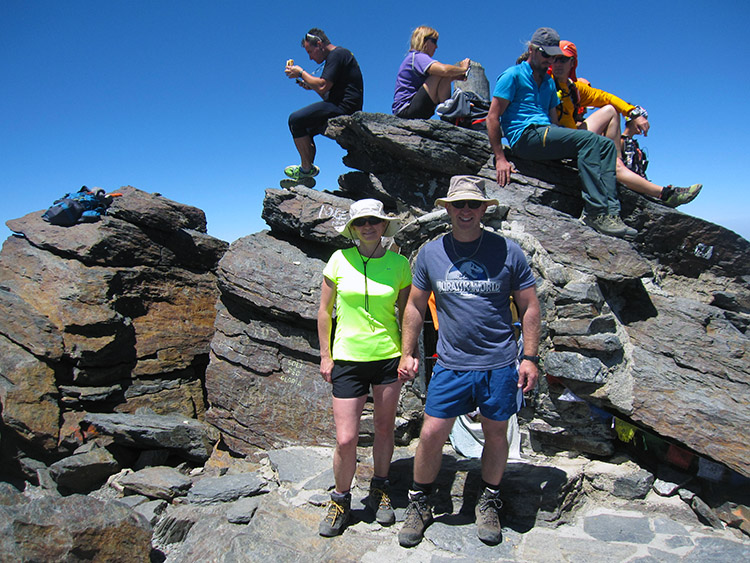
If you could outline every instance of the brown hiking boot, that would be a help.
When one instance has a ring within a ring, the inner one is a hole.
[[[583,223],[602,234],[619,238],[630,240],[637,235],[637,231],[626,225],[618,215],[612,215],[603,214],[599,215],[585,215],[582,219]]]
[[[417,545],[422,539],[426,528],[433,521],[432,510],[428,503],[426,494],[420,492],[413,496],[410,493],[410,501],[407,507],[403,526],[398,535],[399,544],[404,547],[412,547]]]
[[[488,544],[499,544],[502,540],[502,530],[499,516],[499,512],[502,507],[502,502],[497,493],[493,494],[485,488],[478,500],[475,508],[475,512],[477,528],[477,534],[480,540]]]

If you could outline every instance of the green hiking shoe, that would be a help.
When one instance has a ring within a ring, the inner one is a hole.
[[[316,180],[311,177],[304,177],[297,179],[287,178],[280,180],[280,187],[287,189],[300,185],[310,188],[313,188],[316,184]]]
[[[417,545],[422,540],[425,530],[433,520],[432,510],[427,501],[427,496],[423,493],[419,493],[413,496],[410,493],[410,501],[407,507],[403,526],[399,532],[398,536],[399,544],[403,547],[412,547]]]
[[[351,497],[349,496],[344,500],[336,501],[332,498],[328,504],[327,514],[321,522],[319,526],[319,535],[326,537],[334,537],[342,532],[349,520],[350,516],[350,511]]]
[[[675,208],[681,205],[689,203],[698,196],[702,188],[702,184],[695,184],[685,188],[681,187],[674,187],[670,185],[665,188],[671,190],[671,193],[664,199],[660,200],[664,205],[671,208]]]
[[[319,174],[320,170],[317,166],[313,165],[311,170],[307,172],[304,172],[301,167],[301,165],[292,165],[286,167],[284,171],[285,175],[290,178],[296,180],[303,178],[313,178]]]
[[[602,214],[593,216],[587,215],[582,216],[582,222],[593,229],[602,234],[619,238],[630,240],[637,235],[637,231],[626,225],[618,215],[612,215]]]
[[[475,509],[475,513],[478,538],[485,543],[493,545],[499,544],[502,540],[502,530],[500,521],[499,512],[502,507],[502,502],[497,493],[495,494],[491,493],[485,488],[477,502]]]
[[[379,488],[371,485],[368,497],[366,503],[368,507],[372,510],[378,523],[384,526],[389,526],[395,523],[395,514],[391,504],[388,492],[388,485],[386,484]]]

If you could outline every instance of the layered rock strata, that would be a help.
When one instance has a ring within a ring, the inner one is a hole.
[[[6,223],[15,234],[5,241],[0,257],[0,393],[4,442],[14,441],[32,457],[53,458],[71,451],[82,442],[81,421],[87,412],[133,413],[142,406],[157,414],[175,413],[201,419],[205,410],[203,381],[215,316],[216,280],[213,270],[228,244],[206,234],[206,219],[201,210],[126,186],[99,222],[63,227],[46,224],[38,211]]]
[[[525,414],[539,440],[598,455],[612,453],[612,435],[586,407],[572,407],[560,398],[566,388],[590,403],[699,454],[722,463],[744,475],[750,475],[750,452],[743,436],[749,422],[750,370],[747,328],[750,317],[750,243],[729,230],[669,208],[622,188],[623,219],[640,231],[632,243],[598,234],[577,221],[583,207],[576,169],[569,163],[524,161],[507,152],[518,170],[508,186],[490,191],[501,203],[485,217],[485,226],[521,244],[537,276],[543,308],[543,370],[565,386],[542,384]],[[348,151],[343,161],[357,170],[340,177],[338,191],[267,190],[263,215],[272,230],[236,240],[219,266],[220,305],[208,374],[209,420],[230,436],[237,449],[287,443],[331,443],[328,390],[317,373],[315,319],[322,266],[334,249],[345,244],[334,228],[344,220],[351,200],[375,196],[402,219],[402,230],[395,237],[396,248],[412,259],[423,243],[449,230],[446,213],[433,208],[434,199],[445,194],[451,175],[474,174],[495,179],[486,135],[433,120],[402,120],[388,115],[359,113],[331,120],[326,134]],[[406,421],[418,410],[417,400],[423,389],[415,388],[399,411]]]

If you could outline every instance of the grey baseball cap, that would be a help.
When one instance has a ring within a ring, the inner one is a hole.
[[[559,46],[560,38],[558,33],[554,29],[547,27],[541,27],[536,30],[533,35],[530,42],[532,44],[540,46],[545,53],[550,56],[561,55],[565,55]]]

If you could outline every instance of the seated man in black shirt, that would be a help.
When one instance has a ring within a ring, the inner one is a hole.
[[[288,166],[285,170],[286,179],[281,181],[281,187],[289,187],[300,184],[310,187],[315,185],[314,177],[319,173],[319,169],[314,163],[316,148],[313,137],[325,130],[329,118],[341,115],[349,115],[362,109],[363,99],[363,80],[358,63],[350,51],[344,48],[332,45],[324,32],[317,28],[311,28],[302,41],[302,45],[311,60],[324,66],[321,75],[317,77],[294,64],[292,60],[288,61],[285,72],[290,79],[297,79],[299,86],[314,91],[324,100],[305,107],[291,114],[289,118],[289,127],[301,160],[300,165]]]

